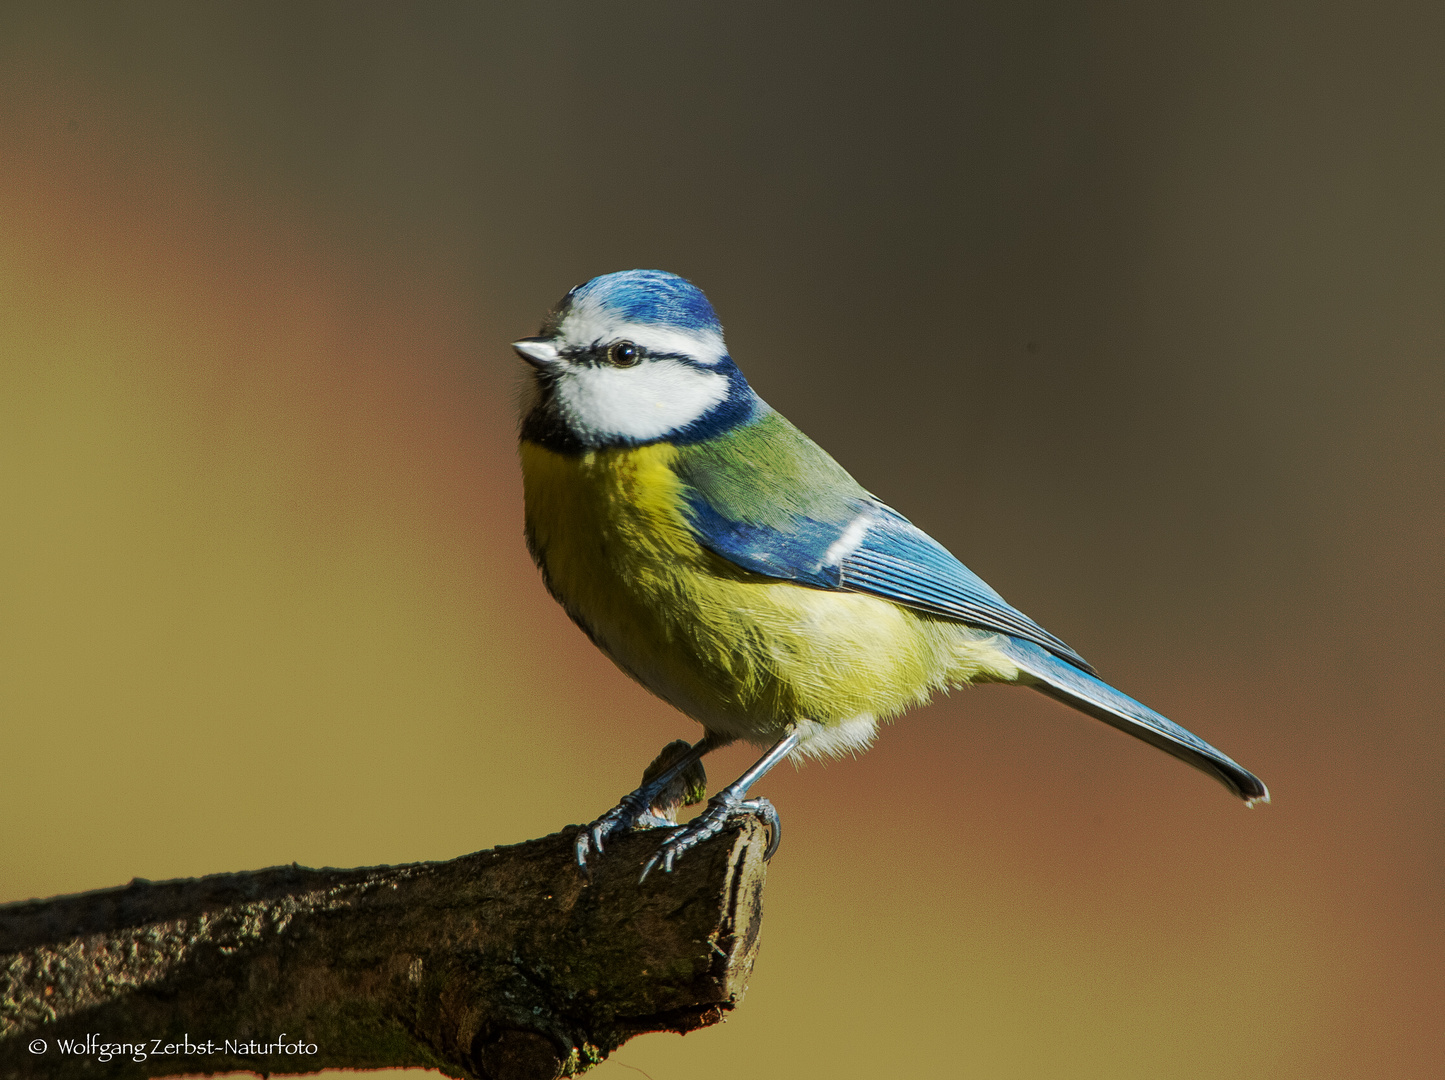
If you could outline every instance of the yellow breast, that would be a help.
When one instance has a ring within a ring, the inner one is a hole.
[[[524,440],[521,447],[528,541],[551,592],[591,637],[624,671],[711,730],[757,741],[774,739],[791,723],[807,720],[826,728],[866,720],[870,736],[872,721],[892,716],[945,685],[1001,675],[987,635],[864,594],[816,589],[744,571],[699,545],[682,513],[682,484],[671,467],[677,450],[664,444],[563,456]]]

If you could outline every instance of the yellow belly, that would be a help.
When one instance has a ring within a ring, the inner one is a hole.
[[[761,743],[776,739],[791,724],[802,723],[809,732],[804,749],[827,754],[866,745],[877,722],[921,702],[937,689],[974,680],[1012,680],[1017,673],[984,633],[865,594],[811,588],[745,571],[698,545],[681,513],[681,484],[670,465],[677,451],[666,444],[562,456],[525,441],[521,447],[528,539],[550,591],[606,654],[643,685],[712,731]]]

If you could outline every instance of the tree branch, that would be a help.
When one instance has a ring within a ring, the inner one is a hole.
[[[0,907],[0,1077],[153,1077],[205,1071],[311,1072],[324,1068],[431,1067],[453,1076],[502,1080],[569,1075],[599,1061],[633,1035],[655,1031],[685,1032],[717,1022],[742,1000],[757,948],[767,831],[747,818],[687,855],[671,875],[655,872],[639,886],[638,869],[659,843],[656,833],[615,837],[589,880],[573,864],[574,827],[545,838],[438,863],[346,870],[287,867],[159,883],[137,880],[125,887]]]

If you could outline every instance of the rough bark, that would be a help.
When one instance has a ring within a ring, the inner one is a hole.
[[[127,887],[0,906],[0,1077],[147,1077],[235,1070],[294,1073],[330,1068],[431,1067],[452,1076],[502,1079],[567,1076],[599,1061],[632,1035],[655,1031],[685,1032],[717,1022],[742,1000],[757,948],[767,832],[748,818],[686,855],[671,875],[655,872],[639,885],[639,867],[658,845],[657,833],[614,838],[589,881],[571,861],[575,827],[542,839],[468,855],[449,862],[347,870],[288,867],[159,883],[136,880]],[[116,1043],[141,1044],[138,1052],[101,1051]]]

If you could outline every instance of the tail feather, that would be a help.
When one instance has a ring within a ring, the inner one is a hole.
[[[1268,790],[1261,780],[1200,738],[1088,673],[1070,664],[1031,642],[1009,637],[1004,644],[1004,651],[1026,674],[1024,681],[1041,692],[1165,751],[1216,778],[1249,805],[1270,800]]]

